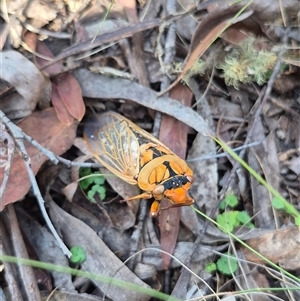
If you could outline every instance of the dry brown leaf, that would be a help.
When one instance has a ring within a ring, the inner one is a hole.
[[[19,52],[10,50],[12,51],[6,51],[1,53],[1,69],[0,78],[10,84],[18,93],[11,93],[10,96],[5,99],[5,101],[1,101],[1,110],[11,119],[22,118],[27,116],[33,112],[38,102],[41,98],[46,97],[46,91],[51,89],[49,83],[35,65],[31,62]]]
[[[158,98],[156,93],[151,89],[147,88],[128,80],[117,78],[111,78],[104,76],[95,74],[83,69],[81,69],[74,72],[74,75],[80,83],[84,97],[110,99],[127,99],[154,110],[162,112],[174,117],[177,119],[193,128],[198,132],[204,135],[211,132],[210,128],[206,124],[200,116],[190,108],[184,106],[177,101],[165,96]]]
[[[53,106],[54,107],[58,117],[62,123],[63,122],[65,125],[69,126],[73,123],[74,119],[74,118],[68,110],[63,100],[63,96],[62,98],[60,94],[59,86],[54,83],[52,83],[52,93],[51,98]]]
[[[115,278],[135,284],[145,288],[149,288],[149,286],[140,280],[136,275],[131,272],[127,266],[122,263],[104,243],[91,228],[81,221],[68,214],[52,201],[48,200],[49,212],[52,220],[55,226],[60,232],[62,234],[67,245],[71,246],[78,245],[84,246],[86,253],[86,260],[81,264],[81,268],[86,271],[100,275]],[[126,300],[139,301],[146,301],[150,299],[150,297],[138,291],[125,289],[114,285],[101,282],[93,281],[110,299],[118,301]]]
[[[35,49],[37,53],[41,54],[41,56],[36,56],[35,59],[36,62],[40,67],[44,67],[43,72],[44,71],[50,75],[54,75],[63,72],[64,68],[63,64],[61,62],[57,62],[49,66],[45,67],[44,66],[48,64],[50,62],[43,58],[46,57],[50,60],[54,57],[52,52],[51,51],[47,46],[45,43],[39,41],[36,45],[32,45],[36,47],[36,49]],[[26,34],[27,37],[30,34]]]
[[[63,266],[68,267],[69,265],[68,259],[64,255],[61,250],[55,238],[49,231],[45,226],[43,226],[36,221],[33,216],[29,215],[21,206],[17,206],[16,210],[19,223],[22,230],[22,234],[25,235],[27,240],[28,240],[27,245],[29,245],[33,248],[35,253],[37,254],[40,261],[51,263]],[[71,275],[64,273],[56,272],[51,270],[51,278],[53,282],[55,287],[59,286],[69,291],[75,291]],[[51,290],[52,286],[47,289]]]
[[[81,121],[85,113],[85,106],[82,98],[82,94],[80,86],[77,80],[70,74],[64,74],[64,75],[55,80],[58,90],[60,96],[69,113],[76,119],[79,121]]]
[[[168,115],[163,115],[161,124],[159,137],[160,141],[167,145],[175,154],[184,159],[186,155],[187,139],[188,130],[189,130],[188,126]],[[180,208],[173,208],[166,210],[162,210],[159,216],[159,225],[161,237],[161,249],[171,254],[173,254],[178,235],[180,219]],[[187,87],[180,84],[171,89],[170,97],[177,100],[184,105],[190,107],[193,95]],[[171,258],[169,255],[162,253],[161,255],[163,259],[163,268],[167,269],[169,265]],[[161,207],[163,208],[169,205],[168,201],[163,201]]]
[[[278,158],[274,132],[271,132],[265,139],[264,127],[261,119],[257,119],[255,122],[252,136],[250,142],[258,141],[262,140],[262,143],[252,148],[251,149],[248,154],[248,164],[259,174],[263,174],[267,182],[271,184],[274,189],[278,191],[280,187],[279,174],[280,176]],[[256,226],[257,226],[263,229],[271,229],[275,227],[274,218],[274,213],[270,205],[271,199],[269,191],[255,179],[251,176],[250,180],[253,204],[253,215],[255,216]]]
[[[244,255],[241,251],[237,251],[237,256],[239,263],[241,273],[245,276],[237,277],[236,281],[238,282],[240,289],[246,289],[251,290],[249,289],[258,290],[264,288],[268,288],[270,285],[267,279],[267,274],[260,270],[261,269],[253,268],[253,264],[249,265],[246,261]],[[252,299],[248,300],[255,301],[272,301],[273,299],[264,292],[259,293],[258,291],[254,294],[249,293],[248,297]]]
[[[40,28],[47,24],[51,21],[54,20],[57,15],[58,12],[54,6],[50,5],[44,5],[46,4],[39,0],[31,0],[33,1],[28,1],[28,6],[27,4],[26,9],[23,10],[24,15],[29,19],[31,20],[31,24],[33,27]]]
[[[52,102],[61,121],[68,125],[72,124],[74,118],[80,121],[83,117],[85,113],[85,106],[82,97],[81,89],[78,82],[71,74],[67,73],[63,73],[56,77],[52,82]],[[46,67],[44,71],[49,73],[50,76],[54,74],[58,74],[64,69],[63,64],[59,62],[47,67]],[[41,55],[46,56],[52,58],[54,57],[52,53],[44,43],[40,42],[37,45],[37,50]],[[39,57],[36,57],[36,60],[40,66],[44,66],[49,62]]]
[[[18,125],[25,133],[33,138],[43,146],[57,155],[59,155],[65,152],[72,146],[76,134],[77,124],[75,121],[69,128],[58,119],[54,109],[50,108],[43,111],[35,112],[25,119],[18,123]],[[22,199],[29,189],[31,185],[24,161],[17,151],[14,156],[9,178],[3,198],[3,203],[1,207],[2,210],[8,204]],[[37,173],[40,167],[48,158],[28,142],[25,142],[25,146],[30,160],[32,169],[35,175]],[[0,184],[3,178],[3,173],[0,173]]]
[[[296,270],[300,268],[300,227],[290,227],[284,229],[274,230],[253,239],[247,240],[245,241],[249,246],[257,251],[262,255],[273,262],[280,265],[283,268],[289,270]],[[242,250],[246,259],[253,262],[261,264],[265,263],[262,259],[246,248],[241,246],[241,250]]]
[[[199,133],[197,135],[189,152],[187,162],[194,172],[194,182],[190,189],[191,195],[195,198],[198,208],[205,208],[206,214],[215,216],[217,213],[217,209],[219,204],[218,195],[218,180],[217,163],[215,158],[213,158],[216,152],[216,146],[214,141],[209,137],[205,137]],[[205,98],[198,104],[197,111],[199,114],[205,121],[208,127],[213,131],[215,130],[211,109],[208,104],[207,100]],[[211,159],[201,161],[198,159],[204,156],[211,156]],[[201,96],[196,94],[197,92],[193,87],[194,94],[198,96],[195,97],[199,100]]]

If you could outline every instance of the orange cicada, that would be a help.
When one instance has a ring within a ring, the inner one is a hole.
[[[188,191],[193,181],[193,173],[185,161],[176,156],[171,150],[150,134],[137,126],[132,122],[126,118],[116,113],[108,112],[100,115],[100,118],[94,121],[90,121],[84,130],[84,136],[93,154],[97,160],[113,173],[130,184],[139,186],[145,193],[126,199],[126,201],[130,201],[142,198],[149,199],[154,198],[150,211],[150,216],[156,217],[160,210],[180,206],[187,206],[193,204],[194,200],[188,196]],[[166,208],[160,208],[160,201],[164,198],[168,199],[171,204]]]

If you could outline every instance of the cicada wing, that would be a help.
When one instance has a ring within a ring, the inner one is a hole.
[[[94,118],[88,122],[84,129],[84,136],[94,156],[107,168],[112,172],[130,184],[137,184],[137,182],[134,178],[139,172],[139,142],[131,130],[126,119],[122,118],[122,116],[114,113],[109,112],[101,115],[98,119]]]

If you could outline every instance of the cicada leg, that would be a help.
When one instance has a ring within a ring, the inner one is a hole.
[[[126,197],[126,201],[130,201],[140,199],[149,199],[153,197],[152,193],[148,192],[144,192],[146,193],[143,193],[139,195],[133,197],[127,198]]]
[[[152,204],[150,210],[150,215],[151,217],[155,217],[159,214],[160,210],[160,201],[155,199]],[[149,199],[153,198],[153,195],[154,194],[145,192],[139,195],[129,198],[128,198],[124,201],[130,201],[138,199]]]
[[[150,211],[150,216],[154,218],[154,217],[158,217],[157,216],[160,212],[160,202],[158,200],[154,200],[151,206]]]

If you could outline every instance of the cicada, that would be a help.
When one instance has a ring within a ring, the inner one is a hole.
[[[188,166],[186,162],[173,153],[170,149],[150,134],[136,125],[126,118],[116,113],[108,112],[103,114],[97,119],[88,123],[84,130],[84,137],[90,149],[97,160],[110,171],[122,179],[130,184],[139,186],[143,193],[126,199],[126,201],[130,201],[142,198],[147,199],[154,199],[149,214],[153,217],[157,216],[160,210],[174,207],[191,205],[195,201],[188,195],[188,191],[193,181],[193,172]],[[168,199],[171,204],[165,208],[160,208],[160,201],[164,198]]]

